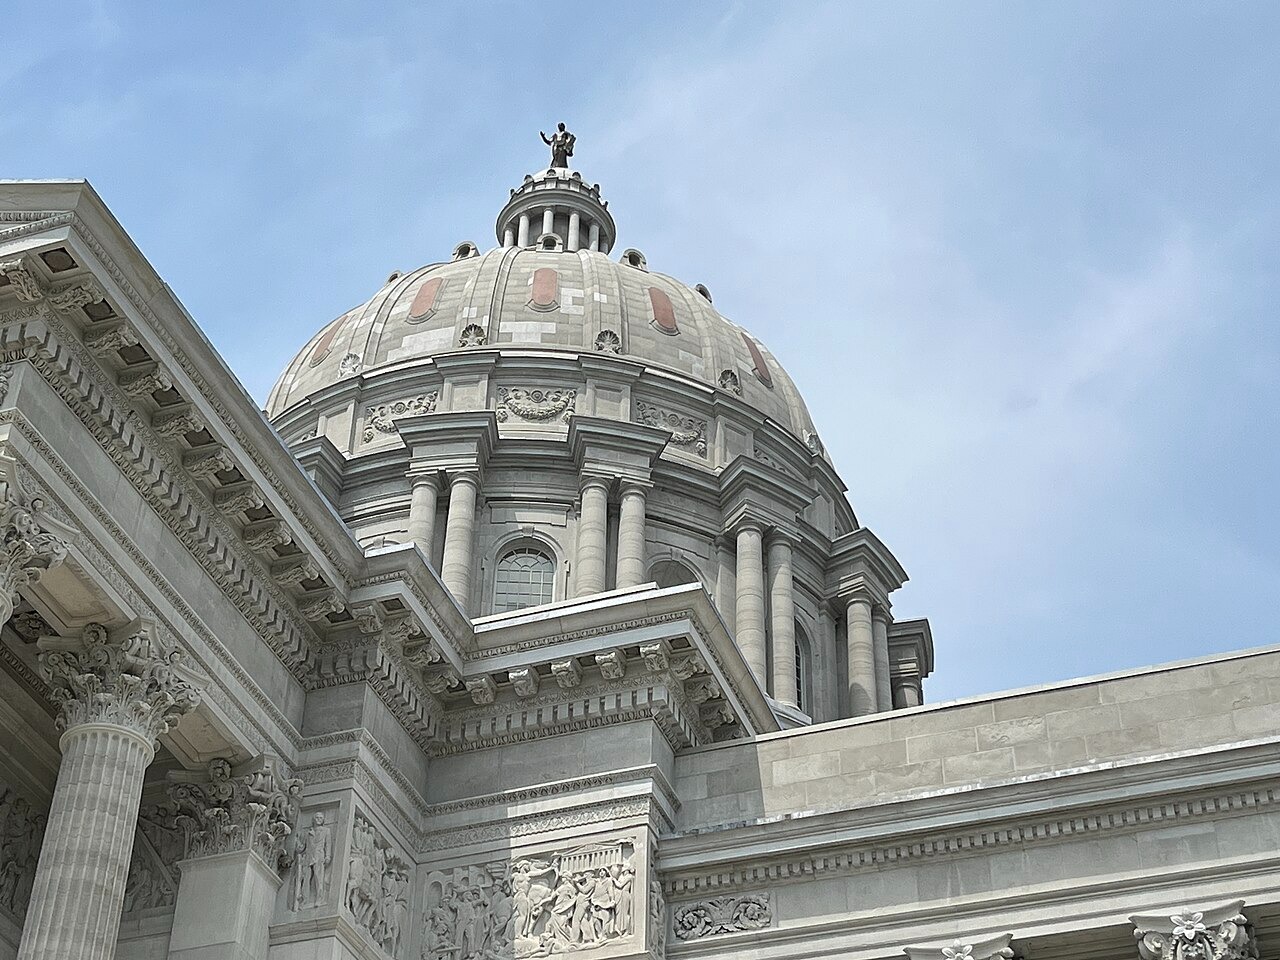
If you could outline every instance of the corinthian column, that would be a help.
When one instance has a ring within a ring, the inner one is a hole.
[[[581,597],[604,592],[606,583],[606,552],[608,496],[609,480],[596,477],[587,477],[583,482],[581,493],[581,509],[578,526],[576,578],[576,596]]]
[[[878,706],[871,601],[866,597],[855,595],[847,601],[847,653],[850,715],[855,717],[875,713]]]
[[[425,474],[412,477],[412,489],[408,523],[408,534],[410,539],[422,552],[428,564],[431,564],[437,506],[438,486],[435,476]]]
[[[876,712],[885,712],[893,709],[888,642],[889,611],[877,604],[872,610],[872,626],[874,650],[874,661],[876,680]]]
[[[762,531],[759,525],[748,521],[738,527],[736,548],[735,605],[736,641],[754,677],[762,689],[767,688],[766,661],[766,635],[764,615],[764,586],[762,540]]]
[[[637,483],[624,483],[621,492],[618,538],[618,552],[616,576],[618,588],[633,587],[645,581],[645,550],[646,492],[645,487]]]
[[[35,517],[41,507],[40,501],[24,497],[13,481],[6,481],[0,505],[0,626],[9,620],[18,601],[18,591],[38,580],[44,571],[60,564],[66,558],[67,546],[59,537],[42,531]]]
[[[79,641],[41,639],[40,666],[59,708],[61,761],[18,956],[22,960],[110,960],[114,954],[145,769],[154,757],[157,738],[197,705],[197,692],[176,671],[177,653],[166,653],[144,632],[120,641],[110,640],[104,627],[92,623]]]
[[[791,542],[784,534],[774,531],[770,538],[768,549],[768,572],[770,592],[771,624],[771,645],[773,668],[773,696],[777,701],[798,708],[799,698],[798,681],[795,668],[795,642],[793,580],[793,554]]]
[[[473,473],[461,473],[452,476],[451,481],[441,573],[442,580],[464,611],[469,611],[469,597],[472,574],[475,532],[475,518],[479,485],[478,475]]]

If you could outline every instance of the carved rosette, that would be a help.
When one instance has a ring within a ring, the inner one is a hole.
[[[498,392],[497,420],[505,422],[512,416],[528,422],[549,422],[559,418],[566,422],[573,413],[576,400],[576,389],[529,389],[517,387],[501,387]]]
[[[184,834],[184,857],[192,858],[251,849],[275,870],[289,866],[284,860],[285,844],[296,822],[303,781],[286,777],[278,761],[262,757],[252,769],[234,777],[230,761],[219,758],[210,762],[206,775],[199,780],[174,783],[169,789],[170,798],[177,810],[174,821]]]
[[[440,392],[432,391],[412,398],[394,401],[390,403],[370,406],[366,408],[363,438],[366,443],[373,441],[377,434],[391,435],[396,432],[394,421],[398,418],[425,415],[435,412]]]
[[[1252,926],[1243,914],[1244,901],[1240,900],[1200,910],[1184,907],[1167,915],[1133,915],[1129,920],[1134,924],[1140,960],[1257,960],[1258,950]]]
[[[765,892],[718,897],[681,905],[673,911],[673,929],[677,938],[684,941],[699,939],[710,936],[761,929],[770,926],[772,922],[769,894]]]
[[[152,743],[198,705],[199,696],[195,687],[179,673],[180,653],[162,650],[158,642],[144,629],[119,641],[108,638],[107,629],[98,623],[86,626],[79,641],[66,641],[59,638],[42,638],[39,659],[42,673],[51,686],[51,697],[58,706],[57,727],[64,732],[82,724],[101,723],[121,726],[138,733]]]
[[[36,582],[45,571],[63,562],[67,554],[67,544],[59,537],[42,530],[36,518],[43,503],[37,498],[26,497],[18,488],[16,483],[8,482],[5,486],[3,499],[0,503],[0,624],[7,622],[12,615],[18,600],[18,591]]]
[[[677,412],[664,409],[643,401],[637,401],[637,410],[640,421],[645,425],[671,431],[671,444],[676,446],[690,448],[699,456],[705,457],[707,453],[706,422]]]

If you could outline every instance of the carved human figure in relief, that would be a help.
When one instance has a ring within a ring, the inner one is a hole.
[[[562,121],[550,138],[540,130],[540,135],[544,143],[550,146],[552,154],[551,168],[568,169],[568,158],[573,156],[573,149],[577,138],[566,129],[566,125]]]
[[[613,921],[615,934],[624,937],[632,934],[632,901],[635,870],[628,864],[614,864],[610,872],[610,882],[613,888],[613,900],[615,911]]]
[[[320,904],[326,896],[326,875],[333,853],[332,829],[326,824],[324,812],[316,812],[313,816],[311,825],[299,840],[296,850],[296,871],[293,910]]]

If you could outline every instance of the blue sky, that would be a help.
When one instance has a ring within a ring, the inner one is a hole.
[[[579,137],[576,166],[605,189],[624,245],[643,249],[653,269],[711,287],[719,309],[763,338],[799,383],[861,519],[894,549],[913,579],[895,598],[895,615],[932,618],[939,670],[926,692],[935,700],[1274,642],[1280,542],[1278,253],[1280,249],[1280,6],[1265,3],[893,4],[646,3],[642,4],[94,4],[66,1],[57,18],[8,17],[0,47],[0,176],[89,178],[259,402],[282,366],[315,329],[372,293],[390,272],[445,258],[459,240],[493,243],[492,222],[510,187],[546,160],[536,132],[564,119]]]

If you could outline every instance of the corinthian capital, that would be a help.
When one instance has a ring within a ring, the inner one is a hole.
[[[1139,957],[1143,960],[1256,960],[1258,952],[1252,926],[1242,913],[1245,901],[1239,900],[1215,906],[1198,908],[1187,906],[1164,914],[1136,915],[1129,917],[1134,925]]]
[[[287,778],[279,761],[269,757],[260,757],[241,770],[234,772],[230,761],[220,758],[211,761],[205,774],[190,775],[170,774],[174,779],[183,778],[169,787],[170,798],[176,808],[175,824],[183,830],[186,858],[192,858],[244,850],[256,851],[273,869],[281,870],[285,843],[296,821],[303,782],[299,779]]]
[[[18,591],[38,580],[44,571],[60,564],[67,556],[67,544],[60,537],[42,530],[37,518],[42,501],[23,494],[14,480],[4,482],[3,498],[0,502],[0,624],[8,621],[18,600]]]
[[[41,638],[39,659],[42,672],[51,687],[51,696],[59,707],[58,728],[63,731],[88,722],[119,725],[141,734],[153,743],[196,706],[199,696],[196,689],[179,671],[180,653],[164,650],[145,627],[121,639],[112,639],[103,625],[91,624],[84,629],[81,639]]]

